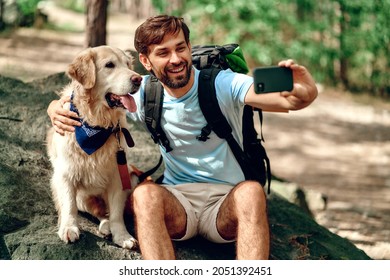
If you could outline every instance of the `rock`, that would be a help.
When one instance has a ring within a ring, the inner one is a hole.
[[[69,81],[63,72],[29,83],[0,76],[0,259],[27,260],[58,259],[62,260],[73,259],[142,259],[138,249],[131,251],[120,248],[98,234],[96,220],[87,215],[80,214],[80,221],[82,232],[80,240],[73,244],[65,244],[57,237],[57,215],[51,197],[49,183],[51,172],[51,167],[45,151],[45,132],[51,124],[46,112],[49,102],[57,97],[56,93]],[[272,239],[271,244],[271,258],[284,260],[295,259],[370,259],[364,252],[356,248],[352,243],[320,226],[302,209],[273,192],[269,199],[269,216]],[[175,243],[178,259],[234,259],[234,244],[213,244],[201,238],[195,238],[188,241]],[[136,144],[128,158],[141,169],[145,170],[155,165],[159,157],[158,150],[146,132],[138,125],[132,124],[132,134]],[[134,235],[132,217],[126,216],[129,231]]]
[[[314,212],[322,211],[326,210],[327,204],[327,197],[322,193],[311,190],[305,190],[300,187],[296,184],[291,182],[286,182],[282,180],[278,179],[273,182],[272,188],[274,193],[276,193],[287,200],[299,206],[308,214],[314,218]]]

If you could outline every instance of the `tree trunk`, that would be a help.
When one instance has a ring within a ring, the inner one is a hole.
[[[107,16],[108,0],[86,0],[86,36],[85,47],[94,47],[102,45],[106,45],[106,34]]]
[[[0,0],[0,30],[3,30],[5,28],[5,24],[3,19],[4,11],[4,1],[2,0]]]

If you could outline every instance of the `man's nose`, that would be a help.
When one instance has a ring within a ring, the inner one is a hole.
[[[178,54],[176,53],[178,52],[172,52],[170,59],[170,63],[175,64],[175,63],[179,63],[180,62],[180,58]]]

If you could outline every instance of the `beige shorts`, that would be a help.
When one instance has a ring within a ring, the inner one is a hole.
[[[197,183],[190,183],[186,184],[183,184],[171,186],[172,185],[164,185],[164,187],[170,191],[179,201],[185,209],[187,216],[187,226],[186,233],[182,238],[173,240],[187,240],[199,234],[208,240],[217,243],[227,243],[235,241],[233,240],[226,240],[221,237],[216,226],[217,215],[220,207],[227,195],[234,186],[219,184]]]

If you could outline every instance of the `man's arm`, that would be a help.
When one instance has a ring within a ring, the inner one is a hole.
[[[314,101],[318,94],[317,88],[311,75],[305,67],[294,63],[292,59],[281,61],[278,65],[282,67],[287,67],[292,68],[294,85],[292,92],[280,92],[274,93],[256,94],[254,90],[253,84],[248,91],[245,98],[245,104],[261,109],[264,111],[283,112],[287,112],[290,110],[299,110],[308,106]]]
[[[74,126],[81,126],[80,122],[73,119],[71,117],[78,119],[79,117],[77,113],[73,112],[68,109],[64,109],[63,107],[66,102],[70,102],[70,96],[66,96],[61,98],[60,100],[53,100],[49,105],[47,110],[47,114],[49,115],[51,122],[56,132],[62,135],[67,131],[70,132],[74,132]]]

